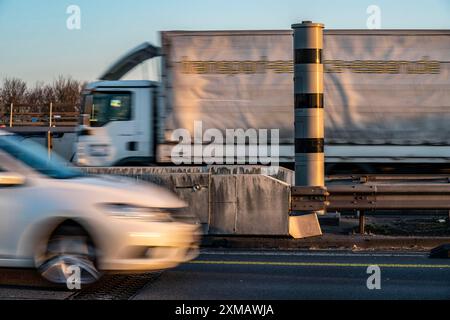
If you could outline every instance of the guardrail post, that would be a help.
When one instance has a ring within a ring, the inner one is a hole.
[[[359,233],[362,235],[366,234],[365,233],[365,213],[362,209],[360,212],[359,210]]]
[[[13,127],[13,103],[11,103],[10,106],[10,116],[9,127]]]
[[[323,71],[322,51],[323,47],[323,24],[305,21],[301,23],[292,25],[294,32],[294,63],[295,127],[295,186],[311,186],[315,187],[324,186],[324,124]],[[289,233],[296,238],[302,238],[322,234],[318,220],[317,214],[323,214],[323,211],[319,212],[310,211],[308,212],[298,212],[290,216],[289,227]]]
[[[49,160],[51,158],[51,154],[53,146],[52,133],[52,120],[53,106],[52,102],[50,102],[49,111],[49,128],[47,134],[47,140],[48,156]]]

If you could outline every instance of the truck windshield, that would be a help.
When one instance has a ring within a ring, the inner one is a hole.
[[[131,120],[131,92],[119,91],[121,92],[96,92],[84,96],[83,110],[85,114],[89,115],[90,123],[91,127],[101,127],[112,121],[127,121]]]
[[[0,137],[0,150],[6,153],[20,162],[40,173],[48,177],[56,179],[70,179],[84,176],[84,173],[70,166],[65,160],[54,154],[49,159],[47,151],[45,148],[38,144],[14,135],[5,135]]]

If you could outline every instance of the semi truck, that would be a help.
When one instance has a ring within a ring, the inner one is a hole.
[[[257,143],[251,139],[251,130],[267,130],[263,141],[269,145],[268,156],[278,157],[280,164],[290,167],[294,161],[294,140],[293,45],[291,30],[254,31],[161,31],[161,47],[146,43],[134,49],[116,62],[95,82],[89,84],[83,92],[83,119],[78,129],[75,161],[82,166],[137,166],[179,164],[174,159],[174,150],[182,144],[192,147],[191,157],[180,164],[203,164],[202,149],[224,142],[203,133],[211,130],[228,138],[227,133],[233,129],[245,134],[245,139],[231,139],[232,148],[244,147],[246,157],[234,161],[255,162],[251,155],[252,145],[261,143],[261,135],[257,136]],[[388,172],[402,168],[417,169],[422,166],[446,170],[450,163],[450,30],[325,30],[323,55],[324,73],[325,151],[327,172],[338,172],[342,169],[369,172],[379,169]],[[122,80],[124,75],[142,62],[158,57],[161,62],[161,81],[133,80]]]

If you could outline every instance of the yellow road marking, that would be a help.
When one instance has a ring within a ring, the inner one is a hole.
[[[416,264],[390,264],[368,263],[331,263],[297,262],[274,262],[252,261],[224,261],[202,260],[195,260],[188,263],[191,264],[196,264],[219,265],[246,265],[279,266],[289,266],[312,267],[367,267],[372,265],[376,265],[380,267],[389,268],[421,268],[444,269],[450,269],[450,265]]]

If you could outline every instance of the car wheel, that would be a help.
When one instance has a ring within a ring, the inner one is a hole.
[[[38,271],[42,277],[51,282],[56,284],[67,285],[68,283],[77,284],[81,286],[94,283],[100,278],[101,274],[98,270],[96,264],[96,250],[90,238],[81,228],[77,228],[73,226],[59,228],[53,233],[48,242],[45,254],[40,260],[43,261],[38,267]]]

